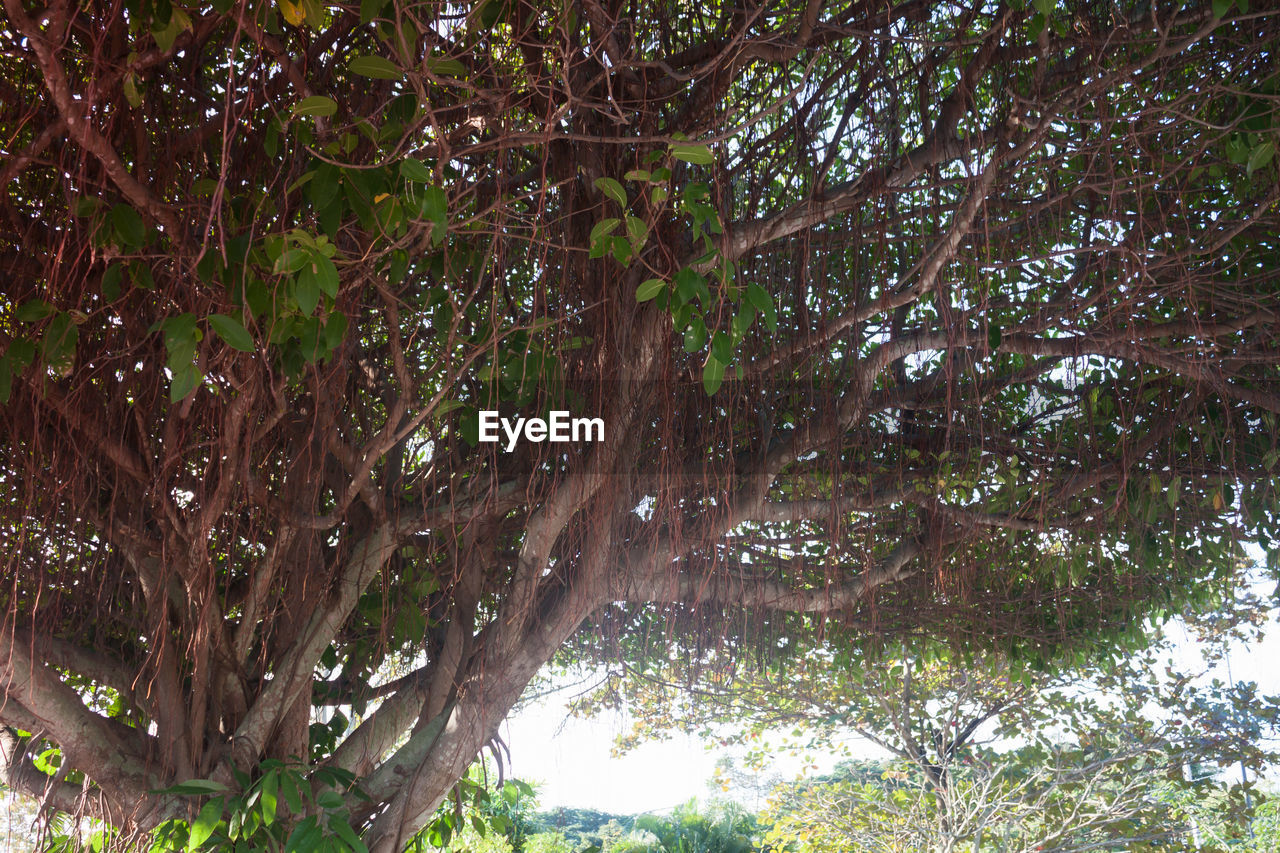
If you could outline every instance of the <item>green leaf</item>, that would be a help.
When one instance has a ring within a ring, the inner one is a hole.
[[[773,300],[766,290],[757,283],[753,282],[748,285],[746,296],[749,303],[762,313],[766,313],[773,309]]]
[[[341,283],[335,265],[326,257],[317,255],[313,259],[313,267],[317,282],[323,292],[335,300]]]
[[[707,338],[707,332],[705,324],[701,318],[695,317],[691,321],[684,334],[683,347],[686,352],[691,353],[698,351],[706,344]]]
[[[727,365],[732,358],[732,342],[728,335],[722,331],[717,331],[712,338],[712,343],[711,347],[713,356],[722,363]]]
[[[1247,163],[1247,174],[1252,175],[1252,173],[1270,163],[1275,153],[1274,143],[1268,140],[1253,148],[1249,156]]]
[[[648,234],[648,229],[644,221],[634,216],[628,215],[625,218],[625,226],[627,231],[628,237],[633,249],[638,253],[647,240]]]
[[[204,377],[194,363],[189,363],[172,370],[172,377],[170,391],[170,402],[176,403],[184,399],[192,393]]]
[[[638,169],[634,169],[625,173],[624,178],[629,181],[638,181],[647,182],[651,180],[652,176],[648,170]]]
[[[145,237],[145,226],[138,212],[128,205],[122,203],[114,206],[111,212],[111,219],[114,230],[121,244],[125,247],[131,249],[139,248],[143,244]]]
[[[23,370],[35,360],[36,350],[35,345],[29,340],[19,338],[11,341],[6,356],[10,361],[15,372]]]
[[[709,397],[714,395],[721,385],[725,374],[726,365],[713,356],[710,356],[704,365],[702,377],[704,388]]]
[[[332,809],[339,808],[343,805],[344,801],[341,795],[335,791],[329,790],[323,792],[317,796],[316,800],[317,804],[324,808]]]
[[[410,181],[427,184],[431,183],[433,178],[432,172],[428,169],[424,163],[414,158],[406,158],[399,164],[399,172],[401,176]]]
[[[448,218],[448,197],[442,188],[432,185],[424,188],[420,210],[423,217],[441,227],[447,226]]]
[[[436,57],[428,57],[425,62],[425,67],[430,73],[440,76],[452,77],[456,79],[466,79],[468,75],[466,67],[459,60]]]
[[[333,814],[329,820],[329,827],[356,853],[368,853],[368,849],[361,839],[357,836],[346,818],[339,814]]]
[[[352,73],[362,76],[376,79],[397,80],[402,79],[404,75],[403,70],[384,57],[369,55],[356,57],[348,64],[348,68]]]
[[[224,797],[218,797],[205,803],[191,827],[186,851],[196,851],[212,835],[220,822],[224,804]]]
[[[242,352],[252,352],[256,349],[254,341],[251,335],[240,322],[227,315],[219,314],[211,314],[208,319],[209,325],[218,336],[231,347]]]
[[[296,248],[283,251],[273,265],[273,273],[294,273],[306,268],[312,255],[307,249]]]
[[[348,324],[347,316],[338,312],[331,312],[324,328],[324,341],[326,349],[331,352],[339,347],[345,335]]]
[[[589,243],[593,245],[603,237],[612,233],[614,229],[621,220],[617,218],[606,218],[597,223],[593,228],[589,236]]]
[[[318,279],[312,267],[308,266],[300,272],[295,282],[294,297],[302,314],[309,317],[315,310],[320,300],[322,293]]]
[[[338,105],[333,99],[325,96],[315,95],[303,99],[292,107],[292,115],[297,116],[331,117],[337,112]]]
[[[35,299],[23,303],[15,312],[15,319],[20,322],[30,323],[42,320],[54,314],[56,310],[53,306],[43,300]]]
[[[614,201],[620,206],[625,208],[627,205],[627,198],[625,190],[617,180],[609,177],[601,177],[594,182],[594,186],[610,199]]]
[[[644,281],[636,288],[636,302],[642,303],[653,299],[666,288],[666,282],[658,278],[652,278]]]
[[[360,19],[362,24],[368,24],[381,14],[382,10],[386,6],[387,0],[361,0],[360,7]]]
[[[703,304],[707,305],[710,301],[710,293],[705,276],[690,267],[685,266],[676,273],[675,281],[677,292],[683,302],[689,302],[697,296]]]
[[[1229,12],[1233,4],[1233,0],[1213,0],[1212,7],[1214,16],[1218,18],[1224,18]]]
[[[108,303],[114,302],[120,295],[123,272],[123,267],[120,263],[114,262],[108,265],[104,271],[101,281],[101,288],[104,300]]]
[[[191,19],[184,11],[174,6],[171,10],[171,14],[166,25],[160,29],[152,29],[151,33],[156,42],[157,46],[162,54],[169,54],[179,34],[191,27]]]
[[[608,250],[608,246],[603,244],[603,238],[612,233],[621,220],[617,218],[606,218],[595,225],[589,234],[589,244],[591,251],[591,257],[600,257]]]
[[[136,75],[131,73],[126,74],[122,82],[122,90],[128,103],[135,108],[140,107],[142,103],[142,97],[137,85]]]
[[[269,826],[274,822],[277,810],[279,778],[280,770],[272,770],[264,775],[261,786],[261,798],[263,821],[264,825]]]
[[[628,240],[622,237],[612,237],[610,240],[610,250],[618,264],[627,265],[631,259],[633,253],[631,244]]]
[[[715,160],[713,153],[704,145],[677,144],[671,146],[671,153],[676,159],[695,164],[706,165],[712,164]]]
[[[13,376],[9,357],[6,355],[0,358],[0,405],[7,404],[11,396],[12,388],[12,380]]]
[[[54,372],[63,377],[70,375],[74,362],[74,358],[78,337],[78,328],[70,314],[64,312],[56,315],[47,327],[42,343],[42,353],[47,364]]]
[[[299,823],[286,841],[285,849],[286,853],[313,853],[322,837],[322,831],[314,816],[309,816]]]

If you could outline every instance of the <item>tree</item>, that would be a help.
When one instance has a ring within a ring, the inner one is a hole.
[[[1257,793],[1223,777],[1240,760],[1257,767],[1277,757],[1257,730],[1274,738],[1280,707],[1249,689],[1191,691],[1182,683],[1155,693],[1151,685],[1115,678],[1104,691],[1079,684],[1023,692],[1008,684],[985,700],[953,674],[940,683],[918,671],[919,681],[878,679],[867,688],[881,706],[877,723],[852,725],[886,746],[894,758],[830,778],[780,786],[764,816],[774,822],[768,839],[797,851],[975,851],[1068,853],[1089,850],[1201,850],[1210,824],[1217,830],[1215,845],[1245,844]],[[970,682],[984,679],[982,673],[969,671]]]
[[[700,811],[695,800],[676,807],[670,816],[642,815],[636,818],[631,832],[605,847],[607,853],[754,853],[759,847],[760,829],[754,816],[734,804],[722,804]]]
[[[122,845],[177,816],[231,840],[230,805],[287,777],[310,791],[263,829],[280,843],[309,819],[351,829],[371,851],[399,851],[426,823],[543,663],[590,625],[591,651],[689,655],[716,648],[781,657],[819,635],[864,644],[915,631],[1044,660],[1075,639],[1108,642],[1133,631],[1144,612],[1214,595],[1245,538],[1275,538],[1277,368],[1274,16],[1215,3],[775,3],[362,1],[5,3],[0,329],[3,781],[61,811],[97,816],[120,828]],[[573,443],[540,442],[536,424],[512,442],[482,442],[490,409],[503,418],[598,417]]]
[[[1139,653],[1041,672],[992,656],[976,660],[933,646],[902,648],[891,654],[787,666],[785,673],[751,672],[715,684],[704,678],[695,697],[670,685],[684,673],[668,671],[667,680],[632,676],[622,684],[640,736],[660,735],[665,728],[732,729],[734,737],[754,746],[748,764],[766,768],[776,752],[778,730],[789,730],[798,749],[829,754],[847,739],[860,738],[884,749],[887,760],[847,762],[832,775],[778,785],[763,816],[772,822],[770,842],[794,851],[1044,851],[1200,849],[1206,838],[1219,845],[1247,843],[1257,795],[1240,775],[1247,768],[1257,780],[1280,756],[1274,747],[1280,723],[1280,697],[1261,697],[1255,684],[1224,684],[1187,665],[1187,653],[1159,631]],[[1248,593],[1204,619],[1178,624],[1200,636],[1206,663],[1215,661],[1232,641],[1253,639],[1274,608]]]

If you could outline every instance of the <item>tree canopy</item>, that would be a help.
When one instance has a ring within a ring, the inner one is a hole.
[[[919,634],[1044,664],[1065,646],[1131,635],[1147,613],[1221,595],[1245,541],[1276,539],[1276,420],[1280,407],[1276,13],[1240,2],[671,2],[667,0],[243,2],[5,0],[0,40],[0,270],[0,596],[0,775],[59,810],[97,815],[120,829],[122,844],[176,816],[213,832],[224,797],[301,777],[316,786],[263,829],[280,840],[324,818],[348,847],[398,852],[427,821],[543,664],[575,637],[585,653],[771,658],[821,637],[858,645]],[[483,441],[489,411],[513,422],[562,412],[602,422],[573,441]],[[245,827],[223,821],[208,838],[233,843]]]

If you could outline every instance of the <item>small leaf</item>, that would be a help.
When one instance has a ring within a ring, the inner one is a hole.
[[[187,851],[195,851],[211,836],[221,820],[224,802],[224,798],[218,797],[207,802],[202,808],[197,818],[191,827],[188,840]]]
[[[640,181],[647,182],[651,180],[652,176],[648,170],[638,169],[634,169],[625,173],[624,178],[629,181]]]
[[[42,353],[47,364],[56,373],[65,379],[72,372],[79,330],[69,313],[60,313],[55,316],[46,329],[42,344]]]
[[[447,226],[448,218],[448,199],[443,189],[437,186],[428,186],[424,188],[420,210],[423,217],[441,227]]]
[[[360,7],[360,19],[362,24],[367,24],[380,15],[388,0],[361,0]]]
[[[399,170],[401,176],[410,181],[427,184],[431,183],[433,176],[431,171],[420,161],[414,158],[406,158],[400,163]]]
[[[218,336],[231,347],[242,352],[253,352],[256,348],[252,336],[240,322],[227,315],[219,314],[211,314],[208,319],[209,325]]]
[[[15,319],[21,322],[37,322],[46,318],[55,313],[54,307],[43,300],[35,299],[23,303],[15,312]]]
[[[702,378],[705,391],[710,396],[714,395],[722,384],[726,366],[712,355],[707,360],[704,366]]]
[[[323,833],[314,816],[309,816],[299,823],[286,841],[285,849],[286,853],[310,853],[318,848]]]
[[[763,287],[753,282],[748,285],[747,292],[747,301],[762,313],[766,313],[773,309],[773,302],[771,297]]]
[[[282,252],[273,265],[273,273],[293,273],[302,270],[307,264],[310,259],[310,254],[307,250],[294,248]]]
[[[1266,166],[1270,162],[1274,155],[1275,151],[1274,143],[1268,140],[1253,148],[1249,156],[1247,164],[1247,174],[1251,175],[1255,171]]]
[[[331,298],[336,299],[338,292],[340,281],[335,265],[328,258],[321,255],[314,255],[312,263],[317,283],[323,292]]]
[[[398,80],[403,78],[404,74],[403,70],[384,57],[370,55],[355,57],[348,65],[348,69],[354,74],[375,79]]]
[[[642,303],[653,299],[666,288],[666,282],[658,278],[652,278],[644,281],[637,287],[636,294],[636,302]]]
[[[289,24],[296,27],[300,25],[304,21],[306,16],[304,7],[301,2],[294,3],[289,0],[278,0],[278,5],[282,15]]]
[[[263,820],[264,825],[269,826],[274,822],[277,810],[279,778],[279,770],[274,770],[265,774],[262,780],[261,797]]]
[[[315,95],[303,99],[293,106],[292,111],[293,116],[305,116],[330,117],[337,113],[338,104],[331,98],[325,96]]]
[[[594,186],[610,199],[614,201],[620,206],[625,208],[627,204],[627,197],[624,189],[618,181],[609,177],[603,177],[598,179],[594,182]]]
[[[191,779],[163,789],[153,789],[149,793],[160,794],[193,795],[204,795],[214,793],[222,793],[228,790],[226,785],[209,779]]]
[[[104,300],[108,303],[113,302],[119,297],[123,273],[123,265],[113,262],[105,268],[101,281],[101,288]]]
[[[319,794],[316,799],[316,803],[322,807],[330,809],[339,808],[343,805],[343,799],[341,795],[335,791],[328,790]]]
[[[722,331],[717,331],[712,338],[712,353],[715,358],[726,365],[732,358],[732,342],[728,335]]]
[[[7,354],[0,358],[0,405],[7,404],[10,398],[12,390],[12,372],[9,358]]]
[[[128,103],[133,107],[138,108],[142,103],[142,97],[137,85],[137,80],[134,74],[130,73],[125,75],[122,86],[122,89]]]
[[[341,814],[335,814],[329,818],[329,827],[356,853],[368,853],[368,848],[361,839],[357,836],[347,820]]]
[[[684,350],[688,353],[692,353],[701,350],[706,343],[707,339],[707,331],[704,323],[701,318],[693,318],[689,326],[684,335],[683,346]]]
[[[174,370],[170,390],[170,402],[176,403],[186,398],[198,385],[203,378],[201,373],[194,363],[189,363]]]
[[[145,226],[138,212],[128,205],[123,203],[113,206],[111,213],[112,223],[117,236],[122,244],[128,248],[137,248],[141,246],[145,238]]]
[[[303,803],[297,780],[296,774],[287,772],[282,775],[280,787],[281,794],[291,812],[295,816],[301,815],[303,808]]]
[[[151,33],[156,42],[157,46],[162,54],[169,54],[179,34],[192,27],[190,17],[182,10],[174,6],[171,10],[170,17],[166,26],[158,30],[152,29]]]
[[[611,234],[621,220],[617,218],[606,218],[595,225],[591,231],[589,237],[589,244],[593,249],[604,236]]]
[[[699,145],[680,144],[671,146],[671,155],[677,159],[694,164],[707,165],[714,163],[715,159],[711,151],[705,146]]]
[[[432,74],[460,79],[468,78],[466,67],[458,60],[435,57],[428,57],[425,62],[426,69]]]
[[[622,237],[612,237],[610,240],[610,249],[616,261],[623,265],[627,265],[630,261],[633,253],[631,244],[628,240]]]
[[[648,229],[644,221],[634,216],[629,215],[625,217],[625,225],[629,240],[634,250],[638,253],[647,240],[648,234]]]
[[[322,293],[318,280],[313,268],[307,267],[300,272],[295,283],[294,296],[298,304],[299,309],[303,315],[308,316],[312,314],[319,303]]]

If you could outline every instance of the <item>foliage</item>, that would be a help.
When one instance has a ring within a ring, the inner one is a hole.
[[[611,840],[624,834],[623,824],[630,828],[631,818],[625,816],[588,809],[562,807],[538,813],[534,822],[536,834],[562,836],[568,841],[575,851],[583,847],[598,846],[607,846]]]
[[[1014,680],[1007,669],[994,663],[928,662],[911,658],[856,672],[848,682],[813,692],[807,684],[782,691],[790,701],[782,715],[824,744],[843,731],[857,733],[883,747],[893,758],[889,762],[848,765],[839,776],[779,787],[765,817],[774,821],[769,840],[796,850],[955,850],[1032,851],[1199,849],[1208,834],[1227,847],[1245,844],[1258,795],[1239,775],[1250,770],[1254,779],[1275,763],[1280,697],[1262,697],[1253,684],[1228,685],[1173,668],[1170,642],[1158,642],[1131,660],[1080,673],[1061,672]],[[738,696],[748,709],[760,695]],[[757,710],[757,726],[771,717]]]
[[[754,816],[740,807],[730,804],[724,804],[700,811],[696,800],[678,806],[669,816],[653,815],[642,815],[636,818],[631,831],[605,847],[605,853],[749,853],[758,849],[761,833]]]
[[[540,667],[563,647],[577,657],[700,668],[713,659],[782,673],[831,639],[861,666],[903,636],[924,635],[959,654],[996,650],[1027,669],[1136,638],[1145,615],[1223,599],[1245,540],[1275,541],[1280,311],[1274,45],[1280,19],[1218,2],[857,3],[433,2],[426,0],[5,3],[0,39],[0,612],[0,782],[45,798],[50,810],[109,821],[113,844],[130,846],[173,819],[226,834],[265,818],[263,784],[287,766],[316,798],[257,827],[277,841],[322,828],[328,843],[396,853],[416,838],[461,832],[438,811]],[[602,422],[601,441],[550,442],[527,423],[557,410]],[[529,427],[512,445],[480,440],[485,410]],[[196,779],[222,786],[201,797],[180,793]],[[325,772],[356,783],[326,792]]]

